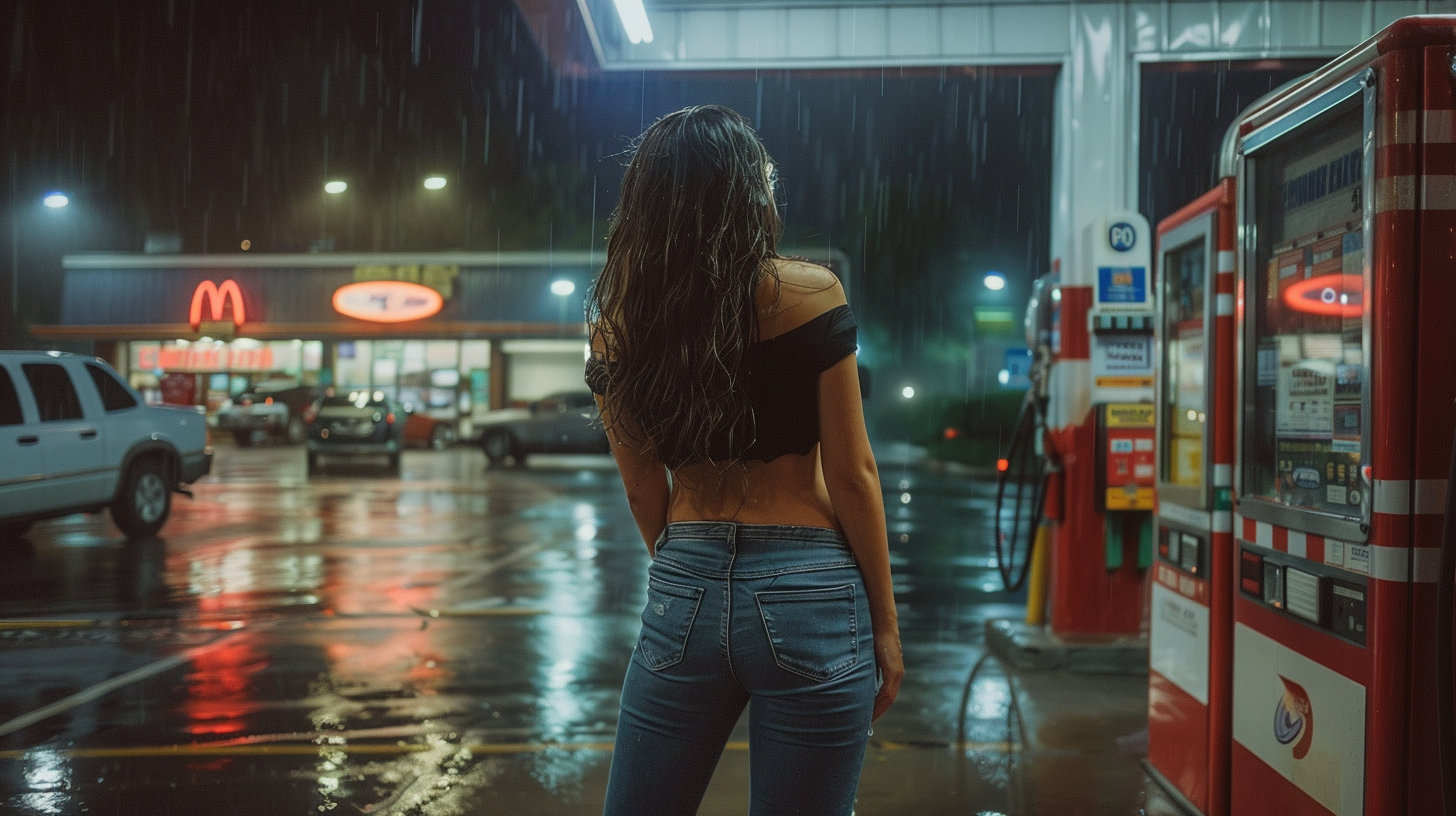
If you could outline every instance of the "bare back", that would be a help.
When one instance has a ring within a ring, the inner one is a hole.
[[[753,460],[728,466],[725,471],[704,462],[686,465],[673,472],[673,483],[667,515],[667,521],[718,520],[745,523],[800,525],[838,529],[840,525],[831,502],[822,467],[819,443],[805,455],[787,454],[768,461]],[[793,330],[847,301],[842,288],[828,269],[793,260],[776,260],[782,286],[777,286],[771,278],[760,285],[757,295],[761,342]],[[821,425],[828,418],[846,413],[820,404]],[[853,356],[846,364],[853,366]]]

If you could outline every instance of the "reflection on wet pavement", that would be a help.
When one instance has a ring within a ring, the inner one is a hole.
[[[0,544],[0,811],[30,814],[169,813],[583,814],[600,812],[622,675],[637,631],[647,559],[608,458],[543,459],[525,471],[487,471],[476,449],[406,453],[402,478],[370,472],[307,479],[301,449],[222,447],[212,476],[195,486],[196,500],[179,499],[162,538],[125,542],[103,514],[42,523],[24,539]],[[988,535],[990,487],[914,465],[884,469],[909,676],[895,709],[876,725],[860,789],[860,813],[1133,813],[1143,800],[1136,736],[1146,718],[1145,678],[1009,673],[980,647],[986,619],[1021,615],[1020,599],[1000,592]],[[701,813],[743,813],[747,802],[746,727],[731,741]]]

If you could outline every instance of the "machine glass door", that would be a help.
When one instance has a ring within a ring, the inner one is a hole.
[[[1370,491],[1366,476],[1368,405],[1368,326],[1364,308],[1369,196],[1366,115],[1374,100],[1354,93],[1342,104],[1267,141],[1245,158],[1241,185],[1245,215],[1243,281],[1245,320],[1241,367],[1240,513],[1272,524],[1351,541],[1365,541]]]
[[[1160,236],[1159,268],[1161,283],[1158,329],[1162,340],[1158,390],[1158,450],[1159,500],[1201,510],[1209,510],[1208,481],[1204,474],[1208,460],[1209,410],[1207,391],[1213,322],[1211,313],[1212,301],[1208,292],[1213,216],[1209,212]]]

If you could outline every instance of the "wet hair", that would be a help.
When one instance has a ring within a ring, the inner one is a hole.
[[[587,301],[597,352],[608,362],[599,378],[618,439],[650,447],[668,468],[704,461],[722,464],[736,462],[755,439],[754,419],[746,385],[747,350],[758,336],[757,290],[761,282],[771,278],[776,294],[781,283],[774,261],[782,228],[773,199],[772,161],[746,118],[726,107],[710,105],[683,109],[659,119],[635,141],[610,229],[605,266]],[[631,433],[623,433],[622,417],[630,418]]]

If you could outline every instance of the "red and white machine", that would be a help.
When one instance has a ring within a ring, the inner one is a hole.
[[[1149,642],[1149,769],[1169,791],[1176,791],[1188,806],[1207,816],[1229,814],[1233,546],[1231,495],[1234,452],[1235,329],[1234,325],[1235,181],[1227,177],[1217,187],[1161,222],[1157,229],[1157,371],[1156,402],[1158,471],[1157,558],[1150,575]]]
[[[1238,381],[1232,563],[1230,812],[1239,814],[1442,814],[1437,736],[1437,688],[1436,599],[1456,392],[1456,174],[1456,17],[1415,17],[1402,20],[1242,117],[1237,144]],[[1164,717],[1198,715],[1180,678],[1166,676],[1155,657],[1153,746],[1166,742]],[[1154,765],[1182,789],[1181,773],[1196,761],[1155,747]],[[1210,771],[1208,786],[1226,784]],[[1221,660],[1211,642],[1210,666]],[[1216,810],[1217,792],[1204,798]]]

